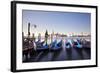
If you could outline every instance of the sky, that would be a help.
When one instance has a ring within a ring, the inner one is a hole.
[[[31,33],[35,33],[36,37],[40,32],[42,36],[43,35],[44,35],[46,31],[47,28],[49,34],[50,34],[54,31],[55,33],[68,34],[74,33],[78,33],[78,34],[82,32],[85,33],[90,33],[91,31],[90,32],[91,28],[90,29],[91,25],[91,14],[89,13],[84,13],[80,12],[82,13],[76,12],[62,12],[48,11],[44,11],[28,10],[23,10],[22,13],[22,22],[23,26],[22,24],[23,28],[22,26],[24,34],[25,35],[27,35],[28,31],[28,24],[29,22],[31,27],[30,29]],[[34,28],[34,26],[35,25],[38,27]]]

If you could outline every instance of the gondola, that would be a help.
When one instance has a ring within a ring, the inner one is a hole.
[[[55,47],[55,44],[58,42],[56,40],[52,42],[49,47],[50,49]]]
[[[83,38],[82,45],[83,43],[83,48],[86,49],[90,49],[91,47],[91,42],[84,39]]]
[[[57,41],[53,42],[52,47],[51,46],[50,51],[60,51],[62,48],[62,39],[61,41],[57,43]]]
[[[68,50],[72,48],[73,46],[72,45],[72,41],[71,40],[67,40],[65,43],[65,47],[67,51]]]
[[[83,47],[82,43],[80,42],[78,42],[80,41],[76,39],[72,41],[73,43],[73,48],[80,49],[84,48]]]
[[[41,42],[36,42],[36,51],[39,52],[44,51],[48,51],[49,49],[49,45],[45,43],[45,41]]]

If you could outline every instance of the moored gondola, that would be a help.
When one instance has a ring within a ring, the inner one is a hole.
[[[62,40],[58,42],[58,44],[56,40],[52,45],[52,47],[50,47],[50,51],[58,51],[62,50]]]

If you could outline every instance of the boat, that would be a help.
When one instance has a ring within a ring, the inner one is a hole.
[[[80,41],[76,39],[72,41],[73,45],[73,48],[82,49],[83,47],[82,43],[80,42],[78,42]]]
[[[50,49],[53,48],[54,48],[54,47],[57,42],[56,40],[52,42],[49,47]]]
[[[65,42],[65,46],[66,50],[71,49],[73,46],[71,39],[70,39]]]
[[[90,49],[91,47],[91,42],[84,39],[83,38],[82,45],[83,43],[83,48],[86,49]]]
[[[57,41],[56,41],[52,43],[52,48],[51,46],[50,51],[60,51],[62,48],[62,40],[57,43]]]
[[[43,42],[36,42],[36,51],[39,52],[44,51],[48,51],[49,49],[49,45],[44,42],[46,41],[41,41]]]

